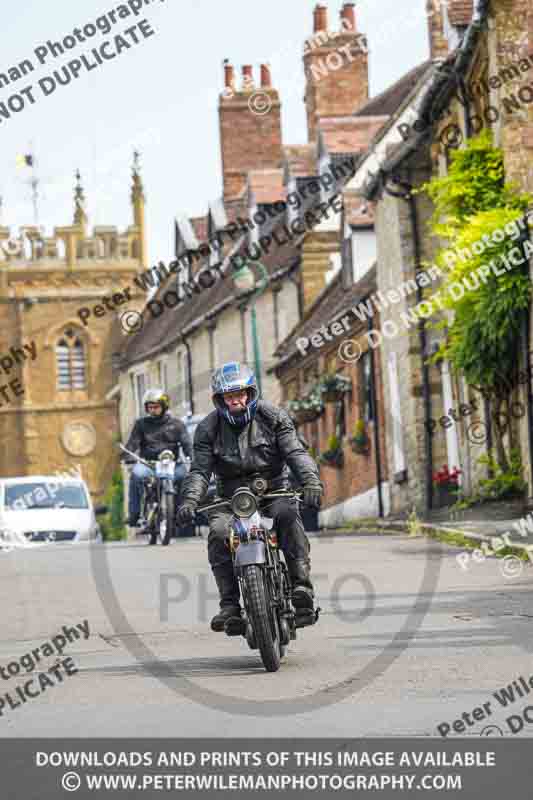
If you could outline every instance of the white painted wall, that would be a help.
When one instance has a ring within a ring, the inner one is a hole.
[[[370,269],[376,263],[377,257],[377,238],[374,229],[359,229],[352,232],[353,264],[354,272],[353,279],[354,283],[358,282]]]
[[[319,512],[319,523],[320,527],[336,527],[358,518],[375,517],[379,517],[379,508],[377,487],[373,487],[371,490],[351,498],[327,509]],[[389,488],[388,482],[381,483],[385,517],[389,514],[390,509]]]

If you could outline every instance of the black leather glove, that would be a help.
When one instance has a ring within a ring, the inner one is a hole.
[[[184,503],[178,510],[177,517],[179,525],[185,525],[190,523],[193,521],[196,510],[196,504],[190,502],[188,503]]]
[[[303,501],[304,505],[308,506],[315,509],[320,509],[322,499],[324,492],[322,487],[315,485],[307,487],[303,486]]]

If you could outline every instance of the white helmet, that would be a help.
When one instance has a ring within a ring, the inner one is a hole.
[[[148,413],[146,407],[148,403],[157,403],[161,405],[163,410],[162,415],[169,409],[170,400],[168,396],[162,388],[156,387],[155,388],[151,388],[145,391],[142,402],[145,412]]]

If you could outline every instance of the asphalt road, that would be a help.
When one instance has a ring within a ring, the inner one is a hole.
[[[491,558],[464,571],[456,561],[457,549],[421,538],[361,535],[312,540],[313,569],[322,613],[318,624],[300,632],[278,674],[265,673],[258,652],[249,649],[244,639],[211,633],[208,621],[217,608],[214,583],[207,566],[205,540],[181,540],[168,547],[149,548],[142,543],[102,545],[50,545],[23,551],[0,552],[0,668],[17,661],[61,632],[62,627],[88,621],[90,636],[67,644],[62,657],[71,657],[78,670],[17,708],[4,707],[0,721],[0,736],[363,736],[439,736],[437,726],[455,720],[490,701],[490,714],[465,726],[465,734],[479,734],[490,724],[511,736],[506,718],[533,704],[533,688],[505,709],[492,694],[522,676],[526,682],[533,673],[533,567],[525,566],[521,575],[504,577],[500,563]],[[0,678],[0,693],[10,692],[58,660],[54,655],[39,663],[35,672]],[[525,723],[520,735],[532,736],[533,723]]]

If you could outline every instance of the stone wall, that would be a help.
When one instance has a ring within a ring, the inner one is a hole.
[[[75,269],[67,269],[63,262],[21,262],[4,264],[1,268],[3,289],[0,307],[0,327],[2,331],[2,355],[6,356],[12,347],[19,349],[33,342],[37,356],[15,365],[7,379],[20,378],[24,393],[0,408],[0,434],[6,446],[0,455],[0,474],[4,476],[51,474],[79,464],[83,475],[96,499],[102,497],[117,457],[115,438],[118,432],[116,400],[106,398],[117,378],[113,365],[113,355],[121,350],[124,335],[117,318],[129,306],[121,306],[98,317],[92,315],[85,326],[77,314],[82,307],[95,308],[103,299],[131,285],[140,265],[135,261],[123,260],[119,262],[98,262],[78,264]],[[66,389],[59,388],[56,346],[64,337],[72,343],[76,338],[82,343],[85,357],[85,389]],[[132,294],[134,306],[139,299]]]

